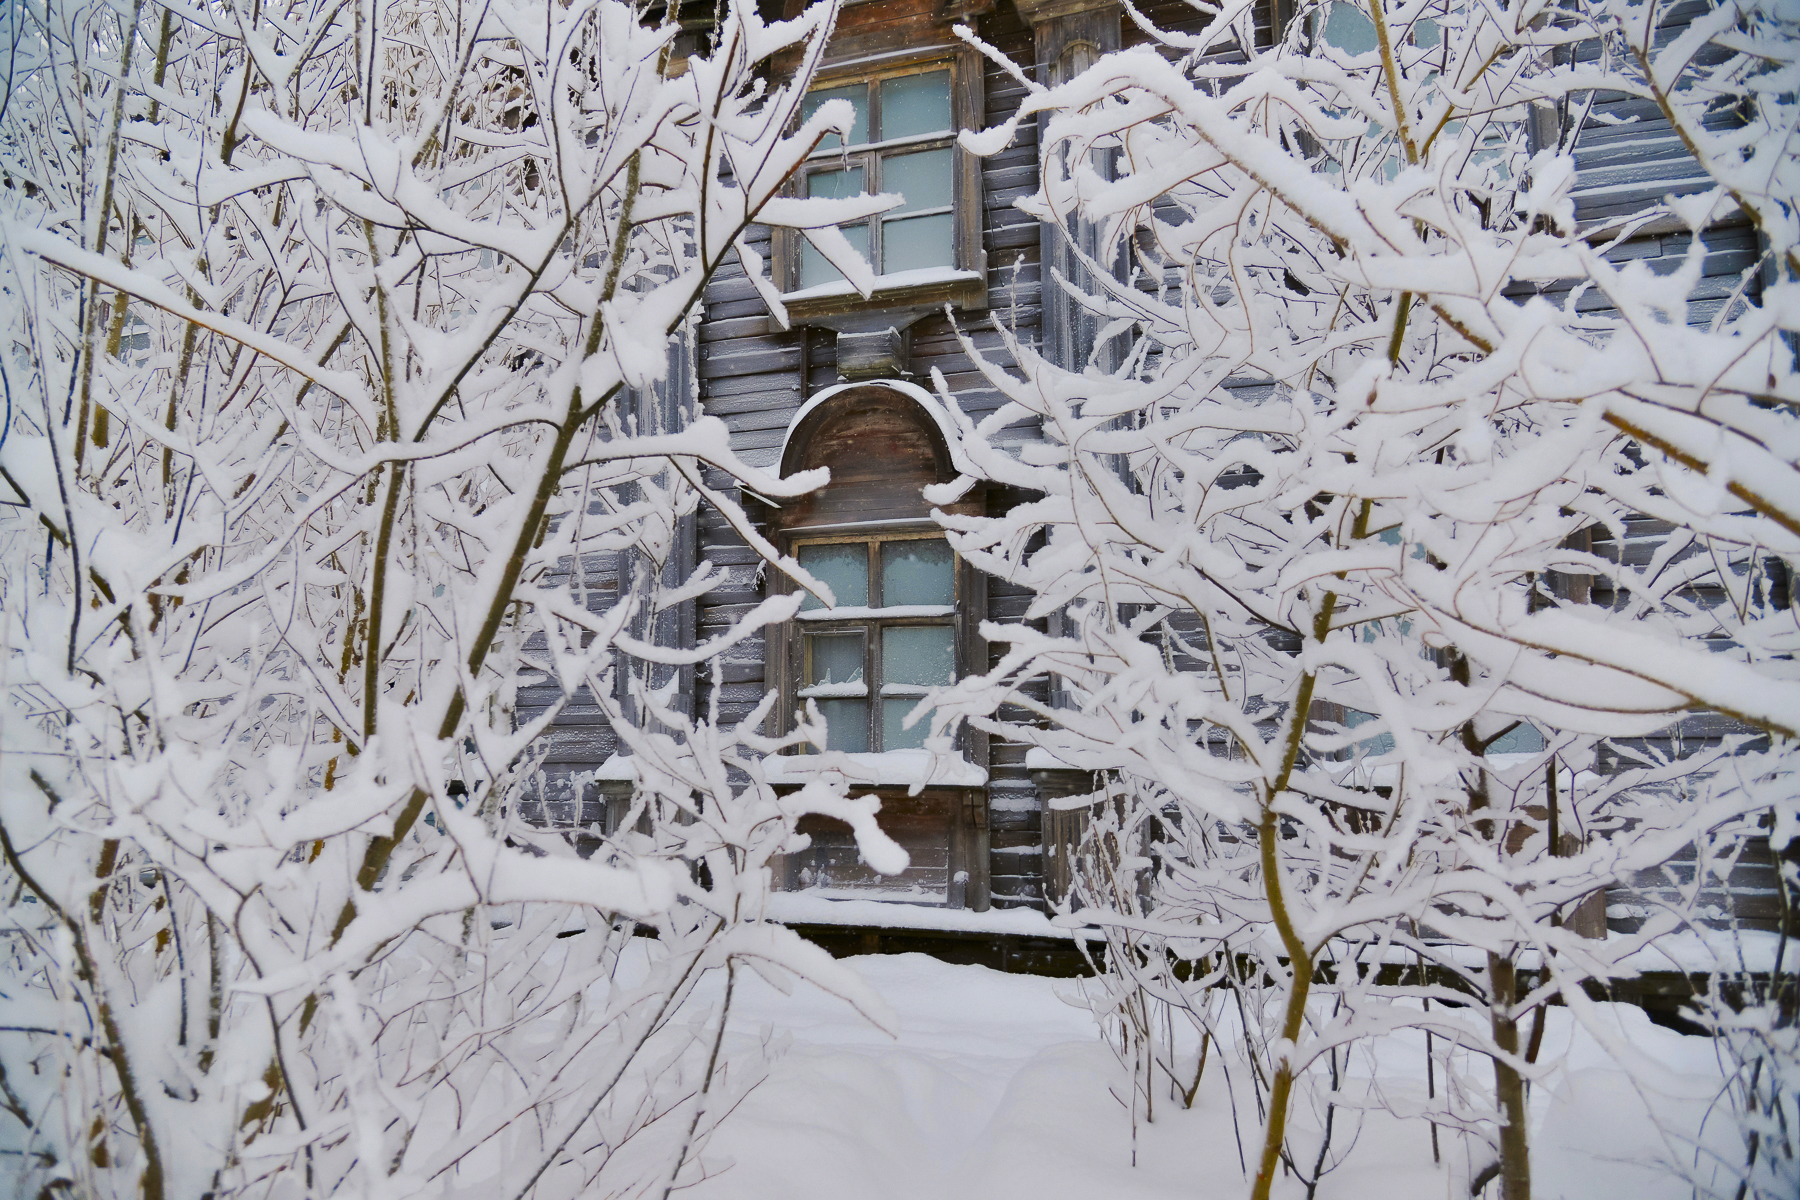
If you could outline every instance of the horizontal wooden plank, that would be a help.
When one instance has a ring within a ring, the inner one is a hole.
[[[760,345],[742,346],[740,342],[724,343],[727,348],[712,347],[710,352],[701,354],[698,370],[699,378],[735,377],[798,369],[800,361],[799,346],[774,346]]]

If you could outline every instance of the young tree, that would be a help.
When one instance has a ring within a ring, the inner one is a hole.
[[[1211,1029],[1209,986],[1238,986],[1267,1113],[1251,1194],[1265,1200],[1282,1165],[1311,1182],[1329,1157],[1289,1136],[1294,1097],[1346,1043],[1401,1024],[1440,1029],[1493,1060],[1492,1107],[1437,1115],[1485,1134],[1504,1196],[1530,1195],[1525,1098],[1549,997],[1590,1012],[1582,984],[1678,922],[1657,917],[1635,936],[1593,942],[1567,924],[1583,897],[1778,806],[1789,837],[1795,799],[1778,788],[1800,725],[1788,567],[1798,552],[1793,293],[1791,28],[1756,4],[1723,5],[1671,42],[1666,4],[1365,3],[1304,6],[1274,46],[1256,46],[1250,3],[1224,3],[1195,36],[1160,31],[1133,13],[1153,44],[1107,57],[1064,86],[1034,89],[1012,122],[964,141],[997,152],[1020,122],[1047,114],[1040,192],[1020,204],[1064,233],[1087,278],[1059,280],[1099,332],[1085,371],[1064,369],[1011,341],[1021,375],[987,369],[1011,403],[961,434],[975,470],[1043,497],[997,518],[943,518],[961,554],[1038,594],[1029,616],[1058,623],[986,628],[1006,649],[996,668],[938,698],[936,726],[967,720],[1099,777],[1081,918],[1109,930],[1110,1013],[1150,1038],[1161,1005]],[[1573,220],[1573,138],[1600,90],[1656,99],[1720,187],[1648,210],[1596,237]],[[1689,298],[1727,195],[1766,232],[1773,273],[1755,304],[1746,285],[1711,319],[1693,323]],[[1675,271],[1659,275],[1607,252],[1653,216],[1674,214],[1696,232]],[[1773,739],[1765,752],[1742,739],[1678,754],[1665,731],[1691,709],[1726,714]],[[1628,521],[1646,515],[1674,529],[1649,555],[1625,554]],[[1027,417],[1041,423],[1045,444],[1010,454],[998,431]],[[1419,1000],[1484,1000],[1485,1031]],[[1715,110],[1748,90],[1757,114],[1727,128]],[[999,721],[1001,704],[1023,705],[1031,722]],[[1395,985],[1383,962],[1424,967]]]
[[[710,503],[773,557],[731,501],[701,482],[703,463],[776,496],[820,482],[773,478],[733,456],[723,427],[677,395],[672,426],[641,428],[632,398],[656,387],[708,274],[734,252],[750,222],[819,226],[840,215],[777,194],[819,138],[848,118],[832,105],[800,123],[798,104],[836,12],[830,3],[774,25],[741,0],[722,5],[705,52],[677,58],[678,24],[617,0],[515,5],[496,0],[90,5],[47,0],[11,8],[3,155],[5,445],[4,720],[0,812],[8,934],[0,1105],[13,1190],[49,1195],[409,1194],[453,1186],[516,1196],[661,1192],[693,1175],[700,1140],[746,1081],[721,1058],[725,1012],[704,1032],[674,1018],[702,974],[750,958],[798,968],[879,1016],[879,1001],[786,931],[759,923],[768,862],[808,811],[850,820],[877,867],[905,866],[862,802],[821,786],[777,798],[759,762],[788,741],[674,709],[633,662],[705,664],[799,604],[775,596],[718,639],[686,652],[632,636],[635,619],[705,586],[660,569],[604,606],[595,580],[624,552],[662,568],[679,515]],[[519,816],[535,789],[533,741],[583,688],[612,717],[636,764],[633,809],[589,858]],[[535,716],[515,702],[531,681],[563,697]],[[780,51],[800,61],[791,82],[770,86],[763,64]]]

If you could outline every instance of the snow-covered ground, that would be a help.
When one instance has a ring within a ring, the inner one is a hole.
[[[730,1028],[744,1050],[768,1028],[793,1034],[767,1079],[720,1128],[704,1157],[712,1176],[687,1193],[696,1200],[896,1200],[969,1196],[992,1200],[1127,1200],[1172,1197],[1224,1200],[1247,1192],[1228,1096],[1242,1105],[1244,1154],[1252,1153],[1258,1125],[1241,1062],[1213,1056],[1193,1110],[1183,1112],[1161,1089],[1153,1122],[1139,1127],[1134,1168],[1130,1115],[1112,1093],[1125,1094],[1126,1078],[1085,1010],[1069,1003],[1079,984],[948,964],[912,953],[850,960],[899,1015],[900,1034],[890,1039],[833,997],[800,983],[789,997],[741,970]],[[1692,1137],[1720,1080],[1711,1042],[1654,1026],[1634,1007],[1601,1006],[1627,1046],[1664,1071],[1653,1093],[1633,1083],[1590,1035],[1576,1035],[1567,1009],[1554,1009],[1540,1060],[1558,1067],[1532,1090],[1534,1194],[1541,1200],[1684,1200],[1692,1193],[1673,1163],[1693,1161]],[[1467,1196],[1471,1142],[1455,1129],[1439,1129],[1442,1165],[1433,1165],[1429,1126],[1422,1120],[1338,1111],[1333,1145],[1350,1153],[1318,1186],[1318,1200],[1448,1200]],[[1392,1108],[1424,1097],[1422,1042],[1390,1038],[1374,1076]],[[1300,1142],[1316,1149],[1316,1118],[1302,1110]],[[1492,1078],[1484,1061],[1463,1066],[1475,1084]],[[1305,1187],[1288,1178],[1275,1194],[1303,1198]],[[1706,1128],[1725,1136],[1725,1122],[1717,1117]]]

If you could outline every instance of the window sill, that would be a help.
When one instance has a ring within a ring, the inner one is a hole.
[[[764,917],[787,924],[831,925],[865,929],[925,930],[988,935],[998,934],[1069,939],[1079,936],[1098,941],[1098,931],[1059,926],[1043,913],[1033,908],[992,909],[982,912],[924,904],[873,898],[835,898],[813,889],[770,894],[765,902]]]
[[[863,606],[849,606],[836,608],[804,609],[797,614],[797,619],[804,621],[836,621],[862,619],[893,619],[946,617],[954,615],[955,609],[950,605],[900,605],[881,608],[875,608]]]
[[[775,756],[763,760],[767,780],[774,784],[797,784],[816,780],[841,780],[853,786],[933,786],[978,787],[987,784],[988,772],[955,754],[939,755],[923,749],[907,749],[873,753],[828,752],[820,754]]]
[[[846,333],[872,328],[871,318],[914,320],[947,304],[961,308],[985,308],[986,288],[984,276],[978,271],[941,267],[904,272],[877,277],[871,296],[863,298],[848,281],[820,285],[782,296],[791,322],[826,326]]]

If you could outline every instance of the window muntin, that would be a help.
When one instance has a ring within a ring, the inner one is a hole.
[[[832,588],[838,606],[828,609],[810,596],[802,606],[796,703],[814,702],[828,723],[828,750],[857,753],[922,747],[929,728],[926,721],[904,729],[904,719],[931,688],[946,686],[956,679],[957,646],[955,632],[956,560],[944,538],[933,534],[891,534],[825,539],[798,544],[794,551],[800,564]]]
[[[808,167],[804,184],[807,196],[841,198],[864,193],[899,192],[905,202],[888,212],[839,226],[847,238],[869,260],[877,275],[955,266],[955,157],[950,70],[940,69],[819,89],[809,94],[801,112],[805,118],[830,98],[849,100],[857,112],[848,145],[834,134],[824,138]],[[800,290],[841,281],[844,277],[808,240],[802,240],[797,283]]]

